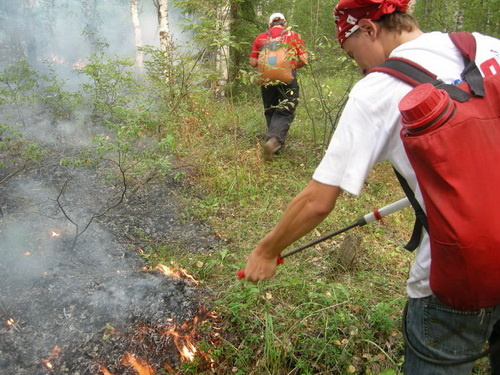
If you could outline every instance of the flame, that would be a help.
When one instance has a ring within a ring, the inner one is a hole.
[[[197,348],[192,341],[194,328],[190,329],[188,322],[185,322],[178,330],[175,324],[170,328],[166,329],[164,333],[171,336],[179,352],[182,361],[189,362],[193,361],[197,352]],[[184,334],[182,333],[188,330],[188,332]]]
[[[155,268],[166,275],[171,276],[177,278],[186,279],[194,283],[194,284],[198,284],[197,280],[192,276],[193,275],[188,274],[186,270],[176,265],[173,265],[173,267],[170,267],[162,264],[158,264]]]
[[[51,232],[51,237],[59,237],[60,235],[61,234],[56,232],[52,231]]]
[[[14,319],[10,318],[8,318],[6,324],[9,326],[13,326],[15,323]]]
[[[211,357],[212,348],[202,352],[196,343],[204,339],[213,349],[219,345],[222,339],[220,333],[209,330],[204,330],[203,326],[208,324],[214,331],[220,331],[223,327],[222,317],[215,311],[211,311],[200,305],[198,314],[191,319],[186,320],[181,324],[177,324],[172,317],[156,325],[151,325],[144,322],[139,323],[136,332],[131,338],[135,343],[143,343],[145,350],[142,359],[129,352],[125,352],[121,359],[121,365],[129,367],[131,371],[135,371],[137,375],[155,375],[156,371],[163,374],[179,374],[166,360],[161,361],[162,353],[171,353],[174,345],[177,350],[180,362],[192,362],[196,360],[196,368],[204,370],[214,369],[216,361]],[[108,370],[104,364],[99,364],[99,370],[101,375],[116,375]],[[105,328],[110,332],[115,329],[109,326]]]
[[[79,70],[83,69],[86,65],[82,60],[78,60],[78,61],[72,64],[75,69]]]
[[[65,60],[57,56],[53,56],[49,59],[53,62],[60,64],[64,64],[66,63]]]
[[[136,371],[137,371],[138,375],[154,375],[154,370],[145,360],[138,358],[134,355],[132,354],[127,352],[122,359],[122,364],[133,367]]]
[[[102,373],[104,375],[113,375],[112,373],[107,370],[104,366],[100,365],[99,364],[99,369]]]
[[[26,252],[22,255],[29,256],[31,255],[31,252]]]
[[[187,362],[192,362],[197,354],[200,354],[208,363],[213,363],[212,359],[207,354],[200,351],[198,349],[194,342],[199,336],[198,332],[201,325],[214,318],[216,312],[209,313],[204,309],[200,307],[200,315],[195,316],[192,320],[186,320],[179,328],[175,323],[170,327],[166,329],[163,333],[171,336],[175,345],[179,352],[182,361]]]
[[[48,59],[51,61],[58,64],[65,65],[71,65],[74,69],[79,70],[83,69],[86,65],[81,59],[73,63],[70,63],[66,61],[62,58],[58,56],[52,56]]]
[[[180,351],[181,358],[185,360],[190,362],[194,360],[195,355],[197,351],[197,349],[192,342],[187,342],[182,348]]]
[[[200,327],[207,324],[211,325],[212,329],[216,331],[222,329],[219,325],[222,323],[221,316],[215,311],[207,311],[204,307],[200,307],[199,314],[191,320],[187,320],[179,327],[174,323],[171,327],[166,329],[163,333],[171,336],[179,352],[181,360],[185,362],[192,362],[196,356],[200,356],[209,367],[213,367],[215,365],[215,361],[210,357],[210,351],[206,352],[206,353],[199,350],[195,344],[195,340],[199,340],[201,331]],[[214,347],[220,344],[221,339],[220,334],[218,332],[210,334],[208,341]]]
[[[51,360],[55,359],[60,354],[61,350],[61,348],[57,346],[55,346],[52,350],[51,354],[50,355],[47,359],[42,359],[42,362],[47,369],[52,370],[53,370],[53,366],[51,362]]]

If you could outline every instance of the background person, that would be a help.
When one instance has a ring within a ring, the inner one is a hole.
[[[269,27],[268,31],[261,33],[255,38],[249,59],[250,65],[254,68],[258,68],[259,62],[259,56],[265,44],[272,38],[279,38],[280,42],[287,46],[289,57],[289,61],[292,66],[293,79],[289,82],[285,83],[284,82],[278,83],[274,82],[261,84],[261,91],[268,132],[265,138],[264,149],[264,158],[269,161],[272,160],[274,154],[280,150],[283,146],[290,126],[295,116],[295,112],[299,102],[299,85],[296,78],[296,71],[307,63],[308,57],[303,40],[300,37],[298,33],[286,30],[287,24],[285,17],[282,13],[273,13],[269,19]]]
[[[404,150],[400,137],[400,115],[397,104],[413,88],[397,79],[383,73],[366,74],[389,57],[402,57],[412,60],[437,75],[439,79],[449,84],[459,82],[464,65],[464,60],[446,33],[439,32],[423,33],[418,27],[417,21],[405,12],[410,0],[341,0],[334,9],[339,43],[347,54],[354,59],[364,77],[352,89],[336,130],[326,153],[308,185],[292,200],[278,224],[261,240],[249,255],[244,272],[246,280],[254,282],[272,277],[276,271],[276,258],[288,246],[312,230],[329,215],[342,191],[359,195],[369,171],[377,162],[387,160],[405,177],[420,203],[424,207],[414,172]],[[486,340],[492,345],[500,340],[500,305],[466,313],[456,311],[440,302],[433,294],[429,285],[430,249],[428,236],[424,231],[407,283],[408,303],[407,330],[410,341],[425,355],[438,359],[460,359],[480,352]],[[470,374],[474,362],[450,366],[430,363],[419,358],[406,345],[404,370],[406,374]],[[485,72],[483,68],[500,65],[500,40],[474,33],[477,44],[477,65],[483,67],[482,74],[500,74],[499,70]],[[497,351],[490,358],[492,374],[500,374],[500,356]]]

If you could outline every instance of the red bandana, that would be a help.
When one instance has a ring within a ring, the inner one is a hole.
[[[341,46],[347,38],[359,28],[358,23],[360,19],[368,19],[375,21],[385,14],[390,14],[396,11],[406,11],[408,4],[411,0],[340,0],[334,10],[334,17],[337,29],[338,40]]]

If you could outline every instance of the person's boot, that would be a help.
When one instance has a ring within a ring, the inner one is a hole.
[[[267,161],[272,161],[273,159],[274,154],[280,149],[282,145],[276,137],[270,137],[266,142],[263,147],[264,149],[264,159]]]

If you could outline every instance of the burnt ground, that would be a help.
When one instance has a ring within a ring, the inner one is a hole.
[[[171,177],[156,178],[140,186],[129,185],[122,203],[100,216],[108,208],[120,200],[124,185],[104,183],[104,176],[94,169],[62,167],[59,162],[61,156],[53,151],[39,166],[28,168],[5,181],[8,171],[0,169],[0,282],[0,373],[22,375],[72,374],[138,374],[124,357],[127,352],[145,360],[158,374],[172,373],[180,363],[179,353],[170,335],[165,335],[164,331],[175,324],[191,321],[199,312],[203,291],[188,280],[176,278],[143,269],[145,264],[138,250],[150,245],[165,244],[166,248],[203,253],[220,245],[207,225],[184,220],[177,196],[182,184]]]

